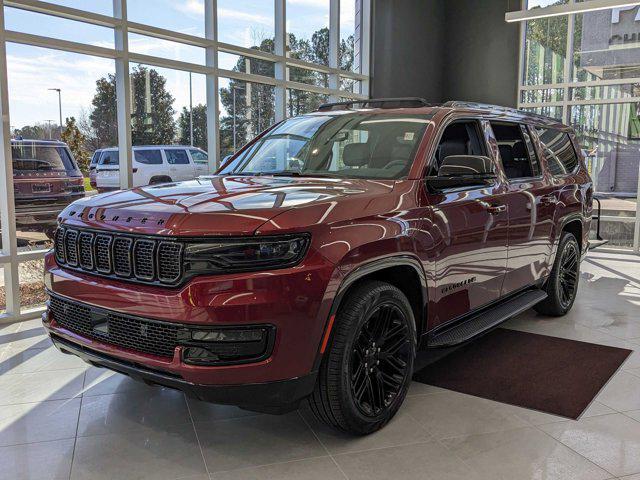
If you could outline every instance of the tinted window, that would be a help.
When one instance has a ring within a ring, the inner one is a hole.
[[[99,165],[119,165],[119,151],[115,150],[115,151],[103,151],[99,161]]]
[[[96,150],[92,156],[90,163],[90,167],[93,168],[96,166],[100,157],[101,152],[100,150]]]
[[[173,165],[180,164],[189,164],[189,161],[186,150],[176,150],[172,149],[170,150],[165,150],[165,154],[167,158],[168,163]]]
[[[200,150],[191,149],[190,152],[193,160],[197,163],[207,163],[208,161],[208,157],[206,153]]]
[[[576,168],[578,164],[578,159],[568,134],[554,129],[536,128],[536,132],[542,145],[550,172],[554,175],[561,175],[573,172]]]
[[[411,167],[415,153],[430,118],[424,115],[384,114],[356,113],[300,116],[288,119],[251,144],[221,170],[223,174],[239,173],[250,174],[293,174],[310,176],[319,175],[332,177],[397,179],[405,176]]]
[[[437,172],[444,159],[449,156],[458,155],[486,155],[485,143],[479,132],[478,123],[475,121],[465,121],[463,122],[456,122],[447,126],[443,133],[437,148],[435,157],[436,161],[433,168]]]
[[[75,170],[76,168],[69,152],[65,147],[55,146],[48,146],[29,144],[12,144],[11,149],[12,149],[13,171],[58,171]]]
[[[160,150],[135,150],[134,155],[135,161],[142,164],[149,164],[158,165],[163,163],[161,154]]]
[[[534,152],[530,148],[531,141],[527,132],[522,126],[518,124],[497,122],[490,122],[498,145],[501,160],[506,176],[510,179],[536,177],[539,173],[538,163]]]

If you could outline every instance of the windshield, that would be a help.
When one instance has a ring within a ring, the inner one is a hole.
[[[66,147],[61,146],[26,144],[12,144],[11,148],[12,152],[13,170],[16,171],[71,171],[77,169],[69,152]]]
[[[422,135],[429,121],[430,115],[373,114],[361,113],[304,116],[288,119],[251,145],[220,170],[219,174],[328,176],[335,177],[358,178],[397,179],[407,175]]]
[[[106,150],[103,151],[97,165],[119,165],[119,150]]]

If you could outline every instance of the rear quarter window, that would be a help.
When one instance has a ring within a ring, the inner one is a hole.
[[[136,162],[141,164],[156,165],[160,165],[163,163],[161,154],[160,150],[135,150],[134,153],[134,157]]]
[[[579,163],[577,155],[568,133],[553,129],[537,127],[536,132],[542,145],[547,162],[548,167],[552,175],[563,175],[574,172],[577,168]]]
[[[166,149],[165,153],[168,163],[173,165],[186,164],[190,164],[187,154],[186,150],[176,149]]]

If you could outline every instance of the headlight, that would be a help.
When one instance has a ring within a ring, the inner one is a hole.
[[[308,235],[298,235],[296,236],[264,237],[229,239],[223,239],[194,243],[190,243],[185,246],[184,257],[186,270],[197,273],[221,273],[237,271],[245,271],[281,268],[295,265],[301,261],[307,250],[310,240]]]

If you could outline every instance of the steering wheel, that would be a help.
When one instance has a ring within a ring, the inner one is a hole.
[[[392,160],[382,168],[387,169],[391,169],[398,166],[402,166],[403,168],[406,166],[407,162],[406,160]]]

